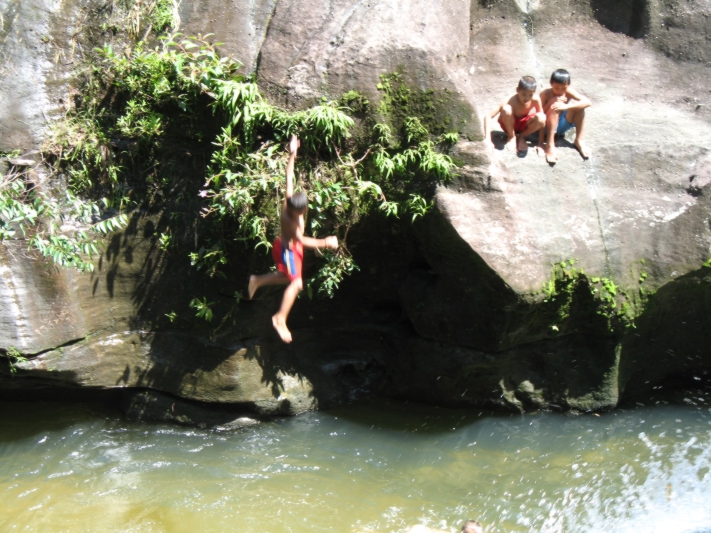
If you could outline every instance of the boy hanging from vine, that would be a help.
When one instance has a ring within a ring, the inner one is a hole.
[[[277,272],[250,276],[248,288],[249,299],[252,299],[255,293],[260,287],[268,285],[287,285],[279,311],[272,318],[274,327],[284,342],[289,344],[292,340],[291,333],[287,327],[286,320],[297,296],[303,288],[302,274],[303,252],[304,248],[323,248],[338,249],[338,237],[332,236],[321,239],[304,236],[305,224],[304,217],[308,208],[308,198],[303,192],[293,194],[294,164],[300,143],[296,135],[292,135],[289,145],[289,156],[286,172],[286,197],[281,208],[281,235],[273,242],[272,255],[277,267]]]

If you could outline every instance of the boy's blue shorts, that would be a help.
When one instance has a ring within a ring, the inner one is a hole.
[[[556,136],[563,136],[568,131],[576,126],[567,121],[567,109],[561,113],[559,117],[559,121],[556,132]]]

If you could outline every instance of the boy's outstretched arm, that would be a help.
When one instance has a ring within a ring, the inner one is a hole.
[[[484,126],[484,141],[487,146],[493,147],[493,143],[491,139],[492,125],[491,121],[499,114],[504,104],[500,103],[496,108],[489,113],[484,115],[483,128]]]
[[[338,249],[338,240],[336,236],[331,236],[321,239],[304,236],[301,232],[297,232],[296,239],[302,243],[304,247],[309,248],[321,248]]]
[[[543,113],[543,108],[542,95],[534,96],[533,100],[534,106],[536,110],[536,113]],[[545,127],[542,127],[539,131],[538,139],[537,148],[542,148],[544,145],[544,135]]]
[[[554,102],[551,106],[552,109],[560,111],[569,110],[580,110],[592,106],[591,101],[583,95],[572,89],[566,90],[567,103]]]
[[[290,198],[293,194],[293,188],[294,168],[295,160],[300,143],[299,138],[295,135],[293,135],[290,140],[289,145],[289,157],[286,172],[286,199]]]

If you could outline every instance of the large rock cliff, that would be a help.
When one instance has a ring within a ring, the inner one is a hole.
[[[224,52],[239,58],[271,99],[294,108],[356,89],[377,102],[379,76],[398,71],[412,88],[448,95],[436,118],[463,135],[453,154],[459,165],[456,181],[436,193],[436,211],[408,228],[376,219],[363,222],[349,241],[362,271],[348,280],[333,301],[299,301],[290,320],[296,342],[286,347],[271,332],[269,317],[278,304],[279,292],[241,305],[234,319],[212,331],[170,328],[163,317],[175,309],[184,309],[195,286],[219,302],[245,283],[247,273],[266,264],[254,257],[234,266],[232,279],[225,283],[196,280],[186,259],[167,255],[156,246],[155,234],[165,221],[159,213],[135,213],[129,229],[114,236],[92,275],[55,270],[14,242],[0,245],[0,347],[26,355],[16,374],[0,373],[0,389],[60,386],[148,388],[195,400],[238,404],[260,413],[292,413],[370,395],[400,396],[441,404],[536,408],[604,409],[614,407],[623,396],[647,391],[675,374],[707,379],[711,361],[711,269],[702,266],[711,256],[711,109],[709,47],[711,7],[706,3],[639,1],[439,1],[182,0],[179,18],[186,34],[215,32]],[[85,2],[5,1],[1,6],[0,149],[36,150],[45,127],[71,95],[71,63],[83,44],[78,30],[85,21]],[[489,153],[483,148],[480,115],[511,94],[520,76],[531,73],[544,88],[551,71],[562,66],[572,73],[574,86],[594,102],[587,114],[587,141],[594,155],[583,161],[569,140],[561,142],[561,161],[552,168],[531,151],[524,158],[497,148]],[[626,306],[623,314],[600,305],[603,291]]]

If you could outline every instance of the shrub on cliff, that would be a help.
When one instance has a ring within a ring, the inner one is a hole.
[[[448,179],[452,162],[438,147],[417,117],[410,117],[394,135],[384,123],[369,124],[370,132],[357,143],[349,137],[354,124],[350,108],[326,100],[311,108],[293,112],[268,103],[253,80],[239,74],[239,62],[219,55],[209,37],[184,38],[177,34],[164,38],[161,45],[149,50],[142,41],[118,54],[110,45],[101,48],[85,82],[78,108],[57,125],[46,151],[54,155],[55,168],[66,175],[72,192],[81,197],[108,198],[107,203],[126,209],[167,194],[175,199],[199,203],[199,210],[207,225],[201,233],[206,237],[191,254],[192,263],[212,276],[221,275],[230,242],[247,241],[268,249],[278,230],[278,208],[283,197],[286,156],[282,144],[295,132],[302,138],[303,154],[296,169],[303,178],[298,185],[310,198],[309,226],[312,234],[339,232],[343,245],[337,252],[324,254],[319,271],[308,281],[309,294],[316,292],[331,296],[344,276],[356,269],[347,247],[348,230],[364,215],[378,210],[395,217],[408,213],[412,220],[426,213],[435,182]],[[200,182],[175,167],[175,153],[179,151],[209,156]],[[359,104],[362,114],[363,98],[349,98]]]

